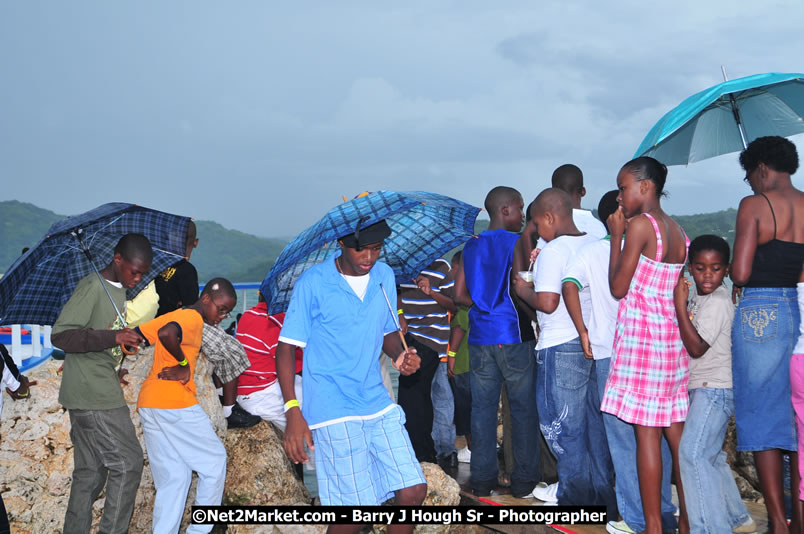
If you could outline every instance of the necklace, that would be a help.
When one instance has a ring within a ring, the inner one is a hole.
[[[343,272],[340,266],[340,261],[339,263],[340,257],[340,256],[335,259],[336,268],[339,274],[343,275]]]

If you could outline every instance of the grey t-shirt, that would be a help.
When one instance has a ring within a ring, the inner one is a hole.
[[[693,289],[689,300],[687,309],[691,316],[692,322],[702,339],[708,343],[710,347],[700,358],[690,358],[690,372],[689,389],[704,387],[717,388],[732,388],[731,343],[731,331],[735,310],[730,293],[725,285],[721,284],[716,290],[707,295],[700,295]]]

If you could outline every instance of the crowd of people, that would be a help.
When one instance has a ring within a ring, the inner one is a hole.
[[[739,158],[753,193],[739,203],[733,257],[727,240],[708,234],[693,239],[661,208],[668,168],[649,156],[627,162],[617,174],[616,188],[599,199],[597,217],[580,206],[586,193],[580,168],[569,164],[556,168],[550,185],[526,207],[520,191],[499,185],[485,197],[490,226],[450,259],[437,259],[412,281],[397,286],[392,270],[378,259],[391,229],[385,221],[357,227],[339,239],[340,254],[310,268],[296,282],[287,313],[270,314],[264,298],[241,316],[231,337],[217,325],[237,306],[234,286],[222,277],[208,281],[199,297],[197,274],[189,259],[198,241],[193,223],[188,229],[186,258],[158,276],[153,287],[127,303],[125,295],[149,271],[153,253],[146,237],[131,233],[120,239],[110,265],[80,281],[53,328],[52,342],[66,352],[59,400],[69,414],[75,467],[63,532],[89,532],[93,503],[105,486],[106,496],[100,532],[127,532],[143,468],[143,454],[122,392],[128,348],[154,344],[154,363],[136,402],[156,491],[153,518],[154,532],[178,532],[193,471],[199,475],[196,504],[220,505],[226,476],[226,451],[197,400],[194,376],[199,353],[208,356],[230,428],[268,421],[284,432],[284,449],[295,464],[314,463],[320,501],[325,505],[422,504],[427,486],[420,462],[436,462],[449,469],[468,462],[471,488],[477,496],[489,496],[508,485],[513,496],[553,504],[606,506],[609,532],[752,532],[757,529],[742,501],[722,448],[730,417],[736,415],[738,451],[753,451],[771,532],[804,532],[804,502],[794,498],[789,526],[784,503],[783,454],[789,455],[795,496],[804,496],[797,454],[804,422],[804,336],[799,337],[804,296],[804,195],[791,184],[799,162],[794,144],[781,137],[765,137],[753,141]],[[28,380],[6,362],[3,379],[16,399],[29,396]],[[400,373],[397,404],[382,371],[387,359]],[[504,427],[502,471],[498,459],[498,424],[501,401]],[[357,532],[362,525],[331,525],[330,532]],[[212,525],[191,525],[187,532],[210,532]],[[391,525],[388,532],[409,532],[413,525]],[[677,487],[679,509],[672,503],[671,483]],[[456,435],[465,437],[466,446],[456,450]]]

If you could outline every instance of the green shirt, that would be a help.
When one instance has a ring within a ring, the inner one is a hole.
[[[456,375],[465,373],[470,370],[468,343],[469,323],[468,308],[461,306],[453,318],[450,325],[453,328],[460,328],[464,330],[465,334],[460,345],[456,351],[454,368],[453,370]]]
[[[70,333],[72,350],[65,345],[66,356],[58,401],[67,409],[100,410],[119,408],[127,405],[123,395],[117,372],[123,356],[121,349],[114,342],[113,337],[105,332],[96,332],[122,329],[122,325],[109,298],[103,288],[97,274],[91,273],[81,280],[61,312],[53,328],[54,337],[63,332],[76,331]],[[104,281],[121,312],[125,310],[126,290]],[[78,351],[74,347],[84,345],[90,350]]]

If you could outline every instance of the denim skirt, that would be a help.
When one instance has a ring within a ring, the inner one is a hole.
[[[732,331],[732,350],[733,384],[737,433],[737,449],[741,451],[759,451],[771,449],[797,450],[797,442],[789,373],[791,356],[798,337],[800,320],[796,288],[745,288],[736,310]]]

